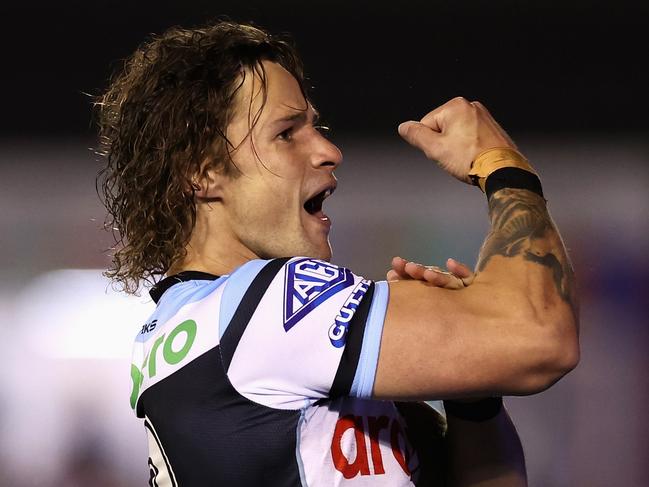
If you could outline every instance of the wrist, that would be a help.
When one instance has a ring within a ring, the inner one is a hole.
[[[506,147],[488,149],[478,154],[471,166],[469,177],[473,184],[479,187],[489,197],[498,190],[506,188],[517,189],[525,189],[533,192],[543,197],[542,187],[536,172],[524,156],[513,148]]]
[[[503,168],[514,167],[522,169],[536,175],[536,173],[532,166],[522,154],[512,147],[495,147],[482,151],[477,155],[472,163],[468,175],[473,184],[479,187],[484,192],[487,178],[493,173]]]

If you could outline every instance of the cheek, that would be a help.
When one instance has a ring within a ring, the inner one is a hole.
[[[237,219],[242,222],[248,222],[251,228],[265,228],[267,231],[296,221],[299,217],[300,201],[298,196],[291,193],[289,188],[285,188],[280,185],[274,185],[251,192],[247,192],[247,197],[237,205]]]

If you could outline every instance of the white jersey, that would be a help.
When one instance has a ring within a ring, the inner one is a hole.
[[[370,282],[346,269],[318,260],[297,257],[292,259],[256,260],[246,263],[230,275],[222,277],[191,271],[168,277],[150,291],[158,307],[137,336],[131,373],[133,384],[131,404],[138,416],[144,418],[149,444],[150,486],[385,486],[440,485],[439,450],[440,429],[431,408],[421,403],[397,403],[371,399],[389,292],[387,282]]]

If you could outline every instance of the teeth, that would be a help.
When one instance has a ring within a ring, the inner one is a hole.
[[[325,198],[329,197],[332,193],[331,189],[328,189],[324,194],[324,198]]]

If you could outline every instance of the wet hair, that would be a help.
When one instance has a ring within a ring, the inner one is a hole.
[[[107,90],[96,101],[99,129],[99,153],[106,163],[97,180],[98,193],[109,213],[104,225],[113,232],[115,240],[111,267],[104,273],[124,292],[137,294],[143,281],[154,282],[167,271],[174,262],[185,257],[187,245],[196,221],[195,187],[191,182],[210,169],[220,170],[232,177],[238,176],[230,156],[233,147],[226,137],[226,129],[233,116],[237,92],[243,84],[246,73],[256,73],[261,80],[264,102],[266,97],[266,78],[262,60],[277,62],[295,77],[306,99],[306,88],[302,64],[292,43],[284,37],[273,36],[256,26],[228,21],[221,21],[205,27],[188,29],[175,27],[141,45],[112,79]],[[249,121],[251,131],[263,107]]]

